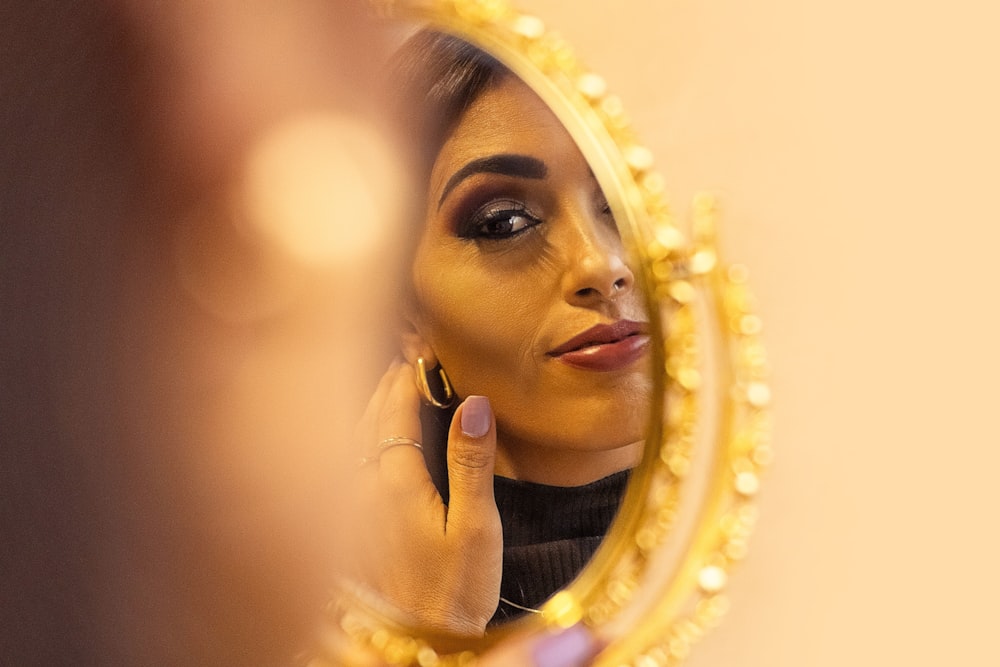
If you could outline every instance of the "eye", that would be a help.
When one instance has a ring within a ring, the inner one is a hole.
[[[511,200],[492,201],[478,210],[462,225],[458,235],[464,238],[497,240],[513,237],[539,224],[541,220],[530,213],[522,203]]]
[[[620,235],[616,220],[609,204],[602,191],[598,190],[595,197],[595,208],[598,214],[605,220],[607,225],[614,231],[616,235]]]
[[[597,190],[595,197],[595,208],[601,215],[608,216],[613,216],[609,203],[601,190]]]

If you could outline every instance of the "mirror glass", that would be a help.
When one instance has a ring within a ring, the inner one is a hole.
[[[408,247],[400,279],[400,352],[378,384],[354,438],[361,449],[353,496],[359,499],[355,564],[330,609],[331,626],[352,646],[372,650],[391,664],[459,664],[518,631],[546,631],[582,622],[610,641],[598,664],[674,664],[728,606],[723,593],[729,568],[745,554],[760,466],[768,459],[766,366],[743,268],[719,263],[714,239],[715,205],[706,197],[693,206],[691,241],[673,224],[650,153],[636,140],[620,102],[600,78],[580,65],[568,45],[533,17],[519,14],[500,0],[404,3],[406,18],[422,21],[390,63],[388,107],[397,121],[399,159],[411,181],[403,220]]]
[[[373,514],[355,581],[415,628],[475,637],[501,623],[540,612],[543,603],[577,576],[604,540],[623,500],[632,471],[642,460],[653,392],[650,324],[643,284],[598,177],[563,123],[531,87],[496,58],[459,37],[423,27],[409,37],[389,64],[389,102],[400,130],[399,147],[414,189],[403,226],[412,236],[401,287],[401,357],[392,364],[375,393],[358,435],[367,448],[358,477],[359,493]]]

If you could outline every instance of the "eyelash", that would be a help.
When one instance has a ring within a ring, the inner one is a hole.
[[[462,238],[481,240],[498,241],[512,238],[529,230],[542,222],[539,218],[529,213],[526,206],[520,202],[512,200],[499,200],[490,202],[480,208],[461,225],[458,235]],[[490,230],[489,227],[508,222],[520,217],[526,221],[524,225],[512,231],[502,231]]]

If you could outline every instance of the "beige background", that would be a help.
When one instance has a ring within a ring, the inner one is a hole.
[[[1000,144],[998,80],[1000,11],[990,2],[925,3],[798,0],[640,0],[580,3],[524,0],[519,5],[568,37],[579,53],[621,96],[670,183],[671,198],[679,215],[698,189],[719,192],[725,208],[723,235],[728,258],[750,264],[774,368],[777,460],[766,478],[761,521],[749,559],[737,570],[730,589],[734,607],[722,626],[698,647],[688,664],[759,666],[1000,664],[995,632],[1000,586],[995,510],[1000,441],[996,424],[999,326],[995,314]]]
[[[345,19],[350,3],[309,0],[306,12],[246,12],[244,3],[109,3],[5,4],[2,118],[0,209],[6,211],[2,287],[4,340],[4,407],[19,418],[2,424],[3,558],[8,558],[0,626],[5,664],[278,665],[311,633],[327,593],[336,546],[337,466],[351,444],[347,377],[364,376],[374,355],[343,343],[382,329],[392,273],[371,274],[366,253],[323,269],[303,269],[253,243],[233,223],[225,184],[240,184],[244,158],[275,122],[318,108],[347,111],[376,44],[335,37],[367,35]],[[750,264],[774,364],[777,458],[765,482],[762,519],[750,555],[731,581],[731,616],[694,652],[690,666],[1000,665],[993,624],[1000,595],[994,488],[1000,457],[993,399],[999,374],[992,256],[998,244],[998,12],[990,0],[919,4],[897,0],[623,0],[611,1],[518,0],[564,33],[622,97],[665,172],[679,214],[698,189],[717,190],[725,204],[724,244],[729,258]],[[336,152],[364,165],[372,151]]]

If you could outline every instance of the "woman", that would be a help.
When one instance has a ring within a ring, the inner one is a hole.
[[[365,448],[361,473],[365,494],[378,513],[365,553],[364,578],[383,598],[423,627],[457,635],[482,636],[488,623],[530,611],[571,580],[592,555],[617,510],[631,468],[639,461],[650,390],[647,320],[612,214],[586,161],[560,122],[526,85],[490,57],[458,39],[422,32],[403,48],[400,57],[404,106],[412,123],[407,135],[420,138],[418,173],[425,189],[405,315],[402,358],[391,365],[375,392],[358,434]],[[435,444],[429,426],[436,418],[420,411],[421,400],[444,409],[457,397],[464,398],[453,413],[445,411],[446,440]]]

